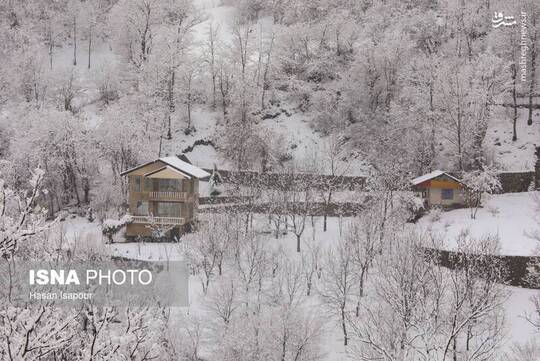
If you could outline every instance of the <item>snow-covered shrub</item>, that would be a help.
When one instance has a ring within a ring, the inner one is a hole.
[[[475,219],[478,210],[482,203],[482,196],[485,194],[492,194],[500,191],[502,187],[497,173],[495,169],[486,167],[486,168],[465,173],[462,178],[463,182],[466,186],[465,193],[465,200],[468,206],[471,210],[471,218]]]
[[[86,212],[86,217],[89,222],[93,222],[95,219],[95,217],[93,209],[90,207],[89,206]]]
[[[60,221],[64,221],[68,218],[69,214],[66,210],[61,210],[63,211],[58,212],[58,216],[57,217]]]
[[[99,94],[100,100],[107,104],[107,105],[119,97],[119,86],[118,71],[115,67],[108,64],[101,64],[94,72],[94,76]]]
[[[107,236],[110,243],[114,242],[113,241],[113,236],[123,227],[128,224],[132,222],[133,220],[132,216],[128,215],[124,215],[120,220],[111,219],[107,219],[103,221],[102,226],[102,233]]]
[[[290,80],[289,83],[289,91],[293,98],[296,102],[298,104],[298,108],[303,112],[309,111],[312,104],[313,91],[311,87],[300,81]]]
[[[442,213],[442,209],[439,207],[435,207],[431,208],[428,214],[428,216],[429,220],[433,223],[440,221]]]
[[[210,196],[214,197],[215,196],[219,196],[222,192],[222,178],[218,170],[216,165],[215,164],[213,170],[209,179]]]
[[[160,224],[153,216],[149,216],[148,219],[149,223],[145,227],[151,230],[151,237],[153,241],[162,242],[171,240],[170,233],[174,229],[174,225],[170,225]],[[175,236],[173,241],[178,241]]]
[[[410,192],[406,192],[399,194],[398,199],[400,209],[406,219],[413,222],[423,215],[426,211],[423,199],[417,196]]]
[[[189,135],[195,132],[196,132],[196,130],[195,126],[191,124],[191,125],[186,126],[183,131],[185,135]]]
[[[328,81],[333,80],[337,77],[336,68],[336,64],[328,59],[318,59],[309,65],[307,69],[305,74],[307,81],[317,83],[327,82]]]

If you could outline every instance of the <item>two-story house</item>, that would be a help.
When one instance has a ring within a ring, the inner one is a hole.
[[[189,230],[197,216],[199,192],[199,179],[209,177],[210,174],[195,166],[184,156],[170,156],[157,159],[125,171],[120,175],[129,177],[129,212],[132,217],[133,221],[127,225],[126,236],[131,237],[141,236],[145,237],[152,236],[153,228],[160,227],[170,229],[171,235],[179,235]]]

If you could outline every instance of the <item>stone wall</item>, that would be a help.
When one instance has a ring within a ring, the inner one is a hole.
[[[471,260],[468,262],[475,262],[480,266],[485,264],[487,268],[492,268],[494,264],[499,268],[500,274],[504,276],[503,281],[504,284],[532,289],[540,289],[540,280],[536,277],[531,277],[531,272],[534,272],[535,265],[540,265],[540,257],[528,256],[492,255],[477,256],[469,257],[462,253],[445,250],[441,250],[430,248],[424,248],[425,254],[429,260],[437,262],[442,266],[451,269],[458,269],[463,266],[465,260]]]
[[[535,171],[529,171],[527,172],[503,172],[499,174],[499,179],[501,183],[502,188],[501,193],[505,193],[524,192],[528,191],[529,187],[534,180],[535,176]]]

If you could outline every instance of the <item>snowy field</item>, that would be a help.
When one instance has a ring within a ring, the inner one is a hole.
[[[449,250],[455,247],[455,239],[460,232],[467,231],[474,237],[490,236],[499,236],[501,248],[500,253],[506,255],[531,255],[540,248],[540,242],[532,238],[530,234],[540,231],[540,192],[526,192],[524,193],[511,193],[491,196],[485,203],[484,208],[479,209],[476,219],[471,219],[469,209],[459,209],[441,213],[434,217],[433,213],[425,216],[417,223],[421,230],[430,232],[444,239]]]
[[[102,248],[106,254],[144,260],[178,260],[184,257],[184,245],[176,243],[121,243],[105,244],[106,239],[101,236],[99,224],[95,222],[91,223],[83,218],[77,217],[68,219],[59,225],[63,231],[67,240],[85,242],[87,246],[92,245]],[[519,205],[527,204],[527,210],[533,212],[534,204],[531,193],[502,195],[494,197],[489,204],[501,206],[501,203],[513,204],[513,212],[499,214],[496,218],[484,210],[479,211],[477,222],[467,220],[468,210],[460,210],[443,213],[439,222],[431,223],[426,218],[420,221],[420,225],[433,228],[452,222],[446,229],[447,235],[460,230],[459,226],[467,225],[474,234],[482,234],[495,224],[499,225],[500,235],[516,235],[523,242],[526,238],[515,228],[515,219],[525,220],[532,215],[525,212]],[[508,298],[505,303],[506,331],[508,335],[502,349],[507,352],[515,342],[524,342],[535,337],[534,328],[524,319],[525,315],[535,311],[530,299],[537,291],[507,286]],[[342,336],[337,319],[326,313],[325,308],[316,293],[304,301],[324,320],[323,337],[325,343],[321,346],[325,354],[324,360],[338,361],[354,359],[342,342]],[[328,222],[328,232],[322,232],[322,218],[315,217],[315,233],[309,220],[303,235],[302,248],[314,238],[325,249],[332,246],[345,231],[350,218],[329,217]],[[203,318],[207,309],[207,296],[203,292],[199,275],[191,275],[189,281],[190,307],[173,310],[174,322],[182,323],[186,314]],[[289,232],[277,239],[270,233],[271,229],[266,216],[255,216],[254,227],[264,232],[270,249],[281,250],[293,260],[302,256],[296,252],[296,239],[293,233]],[[211,290],[228,278],[226,269],[224,275],[212,277]],[[210,351],[213,346],[204,342],[204,337],[201,346],[201,356]],[[520,246],[521,250],[532,250],[534,243],[528,243],[528,247]],[[532,219],[530,223],[520,223],[521,227],[534,227]],[[512,251],[511,245],[503,245],[503,250]],[[121,242],[121,234],[116,240]]]

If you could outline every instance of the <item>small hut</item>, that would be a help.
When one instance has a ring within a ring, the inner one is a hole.
[[[446,172],[439,170],[432,171],[433,172],[423,175],[412,180],[414,190],[420,193],[422,198],[428,207],[436,206],[447,207],[461,207],[465,205],[465,186],[459,179]]]

